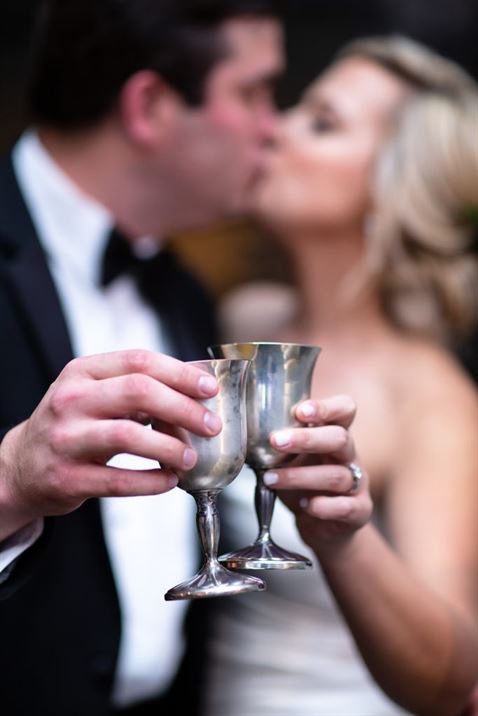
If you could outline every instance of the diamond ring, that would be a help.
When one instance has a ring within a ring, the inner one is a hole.
[[[349,492],[355,492],[358,490],[363,477],[363,472],[361,467],[353,462],[351,462],[346,465],[350,471],[352,475],[352,486]]]

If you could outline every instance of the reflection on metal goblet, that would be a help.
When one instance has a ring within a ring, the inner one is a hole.
[[[313,371],[320,351],[319,347],[282,343],[233,343],[214,346],[208,349],[210,354],[217,357],[251,359],[251,365],[248,371],[246,399],[247,415],[247,450],[246,461],[256,474],[255,504],[259,525],[259,535],[253,544],[243,549],[221,556],[219,561],[229,567],[243,569],[301,569],[312,566],[308,558],[281,548],[271,539],[270,530],[276,494],[264,484],[263,475],[269,469],[281,467],[294,459],[295,455],[282,453],[274,449],[270,443],[271,433],[278,430],[300,426],[293,413],[298,403],[309,398]]]
[[[249,360],[222,360],[200,361],[192,363],[217,378],[219,389],[217,396],[201,402],[209,409],[219,415],[224,425],[220,434],[214,437],[200,437],[186,430],[177,431],[178,436],[197,451],[198,459],[193,469],[179,474],[179,486],[191,494],[197,502],[197,524],[202,546],[204,560],[201,569],[193,578],[174,587],[165,594],[165,600],[192,599],[235,594],[265,589],[264,582],[260,579],[229,571],[218,562],[217,555],[219,536],[219,519],[216,504],[218,493],[237,476],[244,465],[246,450],[245,378],[249,365]]]

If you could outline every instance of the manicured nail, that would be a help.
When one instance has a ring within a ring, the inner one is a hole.
[[[222,426],[222,422],[220,418],[215,414],[207,411],[204,417],[204,422],[206,426],[211,433],[216,434],[221,430]]]
[[[179,481],[177,476],[175,475],[167,478],[167,484],[170,489],[171,489],[175,488],[178,484]]]
[[[274,442],[277,447],[285,447],[289,445],[291,441],[292,437],[291,431],[279,431],[274,434]]]
[[[277,484],[279,480],[279,476],[277,473],[271,472],[266,472],[263,477],[264,484],[268,485],[266,486],[271,486]]]
[[[316,415],[316,409],[314,404],[309,402],[308,402],[301,405],[299,411],[302,416],[308,418],[310,418]]]
[[[309,498],[304,497],[300,499],[299,504],[302,509],[307,509],[309,505]]]
[[[217,388],[217,383],[216,379],[212,376],[205,375],[200,377],[198,382],[199,388],[203,394],[208,395],[208,396],[212,395],[216,392]]]
[[[197,456],[195,451],[189,448],[184,450],[183,459],[183,464],[184,468],[188,469],[192,468],[195,464],[197,460]]]

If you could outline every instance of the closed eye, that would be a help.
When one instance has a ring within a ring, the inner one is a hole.
[[[336,128],[336,124],[333,119],[328,116],[322,115],[324,116],[316,116],[312,118],[311,126],[313,131],[319,133],[323,133],[327,132],[332,131]]]

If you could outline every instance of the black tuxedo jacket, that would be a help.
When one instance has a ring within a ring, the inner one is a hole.
[[[44,536],[16,562],[9,580],[0,587],[0,713],[5,716],[102,716],[108,713],[120,635],[120,609],[103,535],[98,502],[92,499],[70,515],[48,519]],[[0,166],[0,440],[8,429],[28,417],[65,364],[72,358],[72,350],[61,306],[33,225],[15,179],[11,163],[7,158]],[[207,344],[214,341],[214,325],[209,302],[197,282],[177,264],[168,279],[168,292],[162,299],[161,320],[169,328],[176,355],[185,360],[204,358]],[[177,694],[191,693],[193,682],[189,681],[186,689],[177,688]],[[161,565],[152,564],[150,569],[158,569]]]

